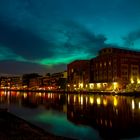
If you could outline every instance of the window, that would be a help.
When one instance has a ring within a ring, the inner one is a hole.
[[[100,67],[102,67],[102,63],[100,63]]]
[[[138,69],[138,67],[134,67],[131,69],[136,70]]]
[[[98,63],[96,63],[96,69],[98,67]]]

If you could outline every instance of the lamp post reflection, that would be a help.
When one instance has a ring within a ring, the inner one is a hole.
[[[111,96],[88,95],[82,95],[80,96],[79,97],[79,102],[75,105],[71,100],[71,103],[67,105],[67,116],[69,120],[76,124],[78,124],[87,125],[92,127],[98,129],[98,131],[102,133],[103,131],[103,137],[109,137],[105,139],[112,139],[115,137],[125,137],[129,135],[129,134],[133,135],[131,131],[131,126],[134,130],[140,128],[140,110],[139,112],[140,104],[140,98],[138,99],[134,99],[131,97]],[[77,95],[69,95],[71,96],[70,98],[74,101],[73,97]],[[113,138],[112,138],[108,136],[113,136]],[[134,133],[138,132],[139,131],[135,131]],[[81,107],[82,104],[82,109]],[[111,134],[110,132],[111,129]]]

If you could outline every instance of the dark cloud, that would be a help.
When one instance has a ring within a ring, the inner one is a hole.
[[[77,22],[73,21],[68,21],[63,23],[65,27],[63,32],[67,38],[66,42],[65,42],[64,46],[70,50],[71,50],[71,51],[76,49],[85,50],[85,52],[90,54],[91,52],[91,55],[94,54],[100,49],[109,46],[104,42],[108,39],[102,34],[98,35],[95,35],[93,31],[91,31],[88,29],[83,25]]]
[[[140,30],[138,30],[136,31],[130,32],[127,36],[123,38],[125,46],[131,47],[130,48],[134,46],[135,41],[139,40],[140,38]]]
[[[13,52],[24,57],[24,58],[32,60],[37,59],[43,58],[46,57],[50,57],[52,54],[51,49],[50,49],[52,45],[51,43],[41,38],[36,34],[32,31],[20,27],[15,25],[11,25],[10,23],[0,20],[0,44],[11,49]]]
[[[4,60],[6,61],[1,61],[0,64],[0,74],[18,74],[33,73],[39,73],[43,75],[47,73],[47,72],[51,73],[65,70],[66,68],[66,66],[64,65],[57,65],[54,70],[54,67],[50,68],[52,67],[48,67],[34,63],[25,62],[9,61]]]
[[[1,61],[0,64],[1,70],[0,68],[0,73],[13,74],[17,73],[15,74],[33,73],[31,72],[38,73],[45,73],[47,68],[46,68],[43,66],[38,64],[26,62],[9,61],[4,60],[6,61]]]
[[[99,50],[105,47],[115,46],[116,47],[120,47],[119,45],[109,44],[113,42],[117,43],[122,44],[121,36],[125,34],[131,30],[135,30],[139,26],[140,16],[139,0],[105,0],[86,0],[88,1],[80,0],[40,0],[42,1],[34,0],[1,0],[0,3],[0,50],[5,50],[0,52],[1,61],[2,59],[10,60],[23,61],[22,56],[28,64],[24,63],[27,67],[32,69],[29,65],[34,65],[39,68],[41,66],[30,62],[35,62],[39,64],[49,65],[53,67],[49,71],[54,71],[58,68],[59,69],[64,68],[64,65],[59,64],[66,64],[76,59],[89,59],[95,57]],[[125,42],[132,50],[133,48],[132,44],[139,38],[139,31],[132,33],[125,37]],[[26,71],[26,67],[23,67],[23,71]],[[138,46],[135,48],[139,49]],[[9,53],[4,53],[7,51]],[[13,64],[13,61],[10,62]],[[17,72],[17,69],[14,70]],[[52,66],[56,66],[55,68]]]

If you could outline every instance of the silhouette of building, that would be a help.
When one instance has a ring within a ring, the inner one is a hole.
[[[68,64],[67,68],[68,72],[68,85],[67,85],[69,90],[80,90],[86,88],[88,86],[90,79],[90,61],[88,60],[77,60],[73,62],[69,64]]]

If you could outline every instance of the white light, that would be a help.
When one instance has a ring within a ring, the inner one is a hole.
[[[81,105],[83,105],[83,96],[81,96],[80,102],[81,100]]]
[[[139,110],[140,108],[140,101],[139,103]]]
[[[133,99],[132,102],[132,109],[135,109],[135,103]]]

